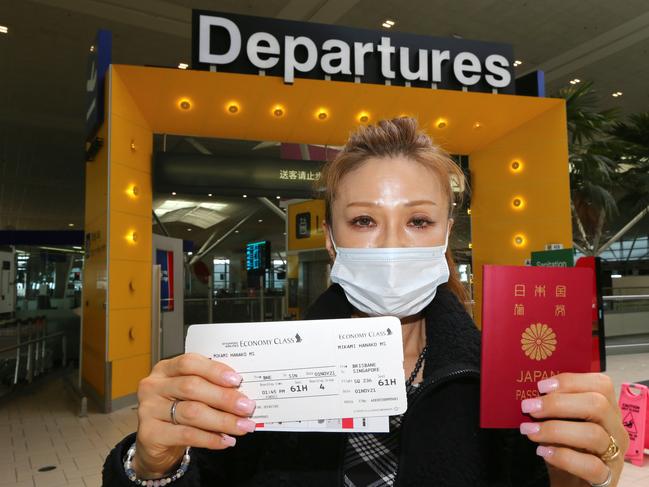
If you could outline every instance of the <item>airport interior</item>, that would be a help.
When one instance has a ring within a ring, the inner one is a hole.
[[[0,0],[0,487],[128,485],[107,480],[105,460],[116,445],[138,429],[139,385],[161,363],[183,356],[189,327],[198,324],[298,322],[332,283],[333,256],[326,246],[329,213],[320,176],[324,166],[343,154],[350,132],[398,117],[412,117],[460,168],[470,189],[453,206],[454,221],[448,244],[455,276],[466,294],[464,305],[479,331],[488,329],[496,300],[486,278],[492,267],[588,269],[587,304],[586,368],[610,376],[631,446],[612,481],[579,485],[649,487],[649,118],[649,3],[644,0],[611,1],[392,0]],[[162,477],[140,485],[200,485],[189,480]],[[183,404],[176,398],[170,414],[174,424]],[[623,401],[639,403],[634,417]],[[456,197],[463,189],[451,184]],[[388,482],[367,485],[405,485]]]

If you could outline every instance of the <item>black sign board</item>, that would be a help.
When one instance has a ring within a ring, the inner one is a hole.
[[[85,131],[86,140],[90,141],[94,136],[104,120],[105,88],[105,77],[109,66],[111,62],[112,50],[112,35],[110,31],[103,30],[99,30],[93,45],[92,44],[88,60],[86,88]]]
[[[284,197],[305,198],[313,197],[323,162],[312,161],[286,160],[255,156],[224,156],[162,152],[157,152],[154,158],[153,174],[154,190],[160,192],[174,192],[186,194],[197,194],[218,193],[222,195],[239,195],[245,193],[251,196],[272,196],[280,194]]]
[[[192,68],[197,69],[282,77],[289,84],[296,78],[325,79],[354,82],[489,92],[514,93],[513,52],[511,45],[451,38],[440,38],[396,32],[366,30],[340,26],[195,10],[192,16]]]
[[[311,214],[308,212],[296,214],[296,238],[299,239],[310,238],[311,220]]]

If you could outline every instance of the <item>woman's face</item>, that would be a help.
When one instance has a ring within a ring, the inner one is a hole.
[[[444,245],[446,232],[452,227],[453,220],[448,218],[448,202],[436,174],[418,162],[401,157],[391,158],[372,158],[344,177],[337,188],[331,211],[333,237],[337,246],[352,248],[375,247],[424,247]],[[332,259],[335,254],[329,233],[325,226],[326,246]]]

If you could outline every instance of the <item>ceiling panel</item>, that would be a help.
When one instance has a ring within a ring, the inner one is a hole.
[[[411,0],[407,1],[363,0],[344,2],[337,0],[102,0],[0,0],[0,24],[10,26],[10,35],[0,37],[0,209],[0,228],[65,228],[71,220],[80,226],[83,216],[84,164],[81,153],[83,138],[84,87],[88,49],[98,28],[104,28],[113,31],[113,58],[116,63],[173,67],[190,59],[190,8],[197,8],[263,16],[302,19],[318,18],[318,12],[339,10],[337,24],[378,30],[382,21],[389,17],[396,21],[395,30],[433,36],[459,35],[468,38],[511,43],[523,64],[518,70],[522,73],[549,61],[614,29],[623,29],[649,13],[649,1],[571,0]],[[602,107],[617,106],[625,113],[649,109],[649,39],[643,37],[645,30],[636,34],[638,41],[612,55],[559,77],[548,85],[548,92],[554,92],[573,77],[593,81],[603,95]],[[624,97],[613,99],[609,93],[620,90]]]

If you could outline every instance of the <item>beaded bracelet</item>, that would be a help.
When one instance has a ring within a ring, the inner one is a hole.
[[[127,477],[137,485],[149,487],[157,487],[167,485],[182,477],[187,472],[190,461],[189,451],[191,447],[187,447],[184,454],[181,462],[178,468],[174,474],[160,479],[139,479],[132,467],[132,460],[136,451],[136,444],[134,443],[129,449],[124,460],[124,469]]]

